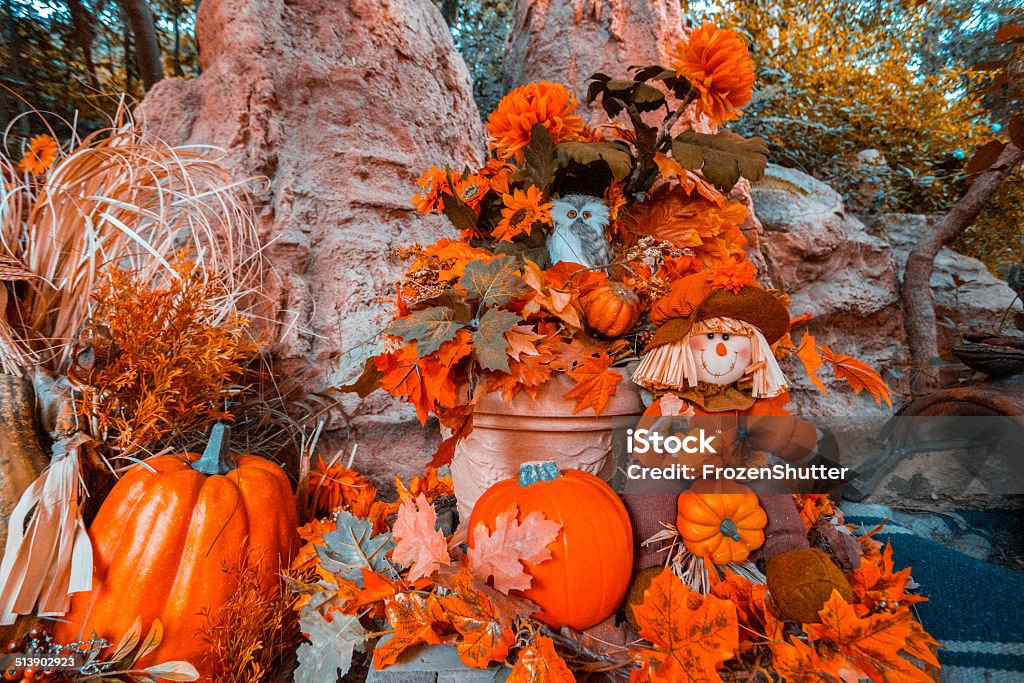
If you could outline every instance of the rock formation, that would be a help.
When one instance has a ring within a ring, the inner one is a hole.
[[[924,216],[888,214],[873,222],[873,232],[845,210],[841,196],[826,184],[796,170],[770,165],[764,179],[752,185],[753,205],[763,226],[762,247],[771,284],[792,297],[792,315],[812,314],[808,329],[818,342],[832,347],[834,351],[854,355],[881,372],[888,383],[897,388],[909,357],[899,292],[900,275],[911,245],[928,223]],[[932,280],[939,318],[950,322],[940,330],[940,348],[946,353],[958,335],[957,329],[982,321],[996,324],[1015,296],[1007,285],[989,273],[980,261],[945,248],[939,254]],[[803,379],[803,371],[789,364],[787,373],[798,385],[793,397],[797,412],[811,416],[863,415],[875,409],[872,400],[856,396],[840,382],[825,383],[831,393],[824,396]]]
[[[516,0],[504,63],[504,86],[508,89],[539,79],[555,80],[573,86],[576,93],[586,93],[586,80],[592,72],[601,71],[614,75],[624,71],[627,66],[666,62],[665,48],[683,36],[679,3],[667,0],[574,0],[565,3],[553,0]]]
[[[431,164],[461,166],[479,163],[485,136],[472,95],[468,72],[440,16],[429,0],[352,0],[338,4],[308,0],[204,0],[199,11],[197,34],[203,74],[192,80],[168,79],[149,92],[139,112],[146,128],[175,144],[210,144],[224,149],[236,176],[268,178],[256,186],[256,200],[274,276],[269,284],[276,305],[273,313],[284,332],[277,347],[288,375],[300,379],[305,389],[318,392],[348,379],[374,350],[371,342],[382,326],[380,298],[402,268],[384,258],[389,247],[455,234],[442,218],[422,219],[410,204],[418,175]],[[407,467],[395,467],[395,450],[428,454],[437,430],[420,430],[407,406],[398,406],[380,392],[366,401],[350,405],[348,424],[334,424],[334,445],[347,426],[349,440],[361,444],[356,466],[373,471],[376,458],[386,458],[377,469],[405,474],[423,464],[411,455]]]

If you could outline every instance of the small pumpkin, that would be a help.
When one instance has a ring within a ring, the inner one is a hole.
[[[560,472],[553,462],[521,464],[519,479],[511,478],[496,483],[479,498],[470,516],[468,542],[471,548],[474,544],[474,530],[482,523],[491,532],[495,528],[497,517],[513,504],[517,505],[519,522],[535,510],[563,526],[558,536],[548,547],[552,554],[552,558],[536,564],[524,562],[525,571],[532,576],[532,586],[521,594],[542,608],[534,617],[553,627],[567,626],[580,631],[596,625],[614,614],[623,601],[630,583],[633,555],[632,527],[625,507],[613,490],[601,479],[591,474],[571,469]]]
[[[639,319],[642,311],[640,299],[631,288],[620,282],[608,282],[588,293],[580,300],[589,329],[610,338],[618,337],[632,329]]]
[[[257,455],[232,455],[228,448],[229,429],[224,425],[215,425],[204,454],[161,455],[134,466],[121,478],[104,501],[89,531],[94,553],[93,590],[73,595],[71,610],[55,627],[55,641],[67,643],[95,633],[109,642],[117,643],[139,617],[146,633],[155,619],[162,621],[163,639],[144,664],[184,659],[197,668],[205,679],[212,674],[204,657],[206,645],[197,633],[205,624],[204,611],[215,615],[234,589],[235,579],[223,568],[237,566],[247,557],[263,557],[261,587],[265,592],[280,591],[278,572],[289,564],[297,547],[295,499],[287,476],[279,466]]]
[[[729,481],[699,480],[678,497],[676,526],[687,549],[695,555],[705,558],[716,564],[745,561],[750,554],[764,543],[764,528],[767,523],[767,516],[760,506],[756,495],[748,487]]]

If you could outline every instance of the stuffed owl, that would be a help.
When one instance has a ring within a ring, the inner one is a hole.
[[[605,230],[609,223],[609,211],[606,205],[597,197],[573,194],[552,201],[551,217],[554,229],[547,239],[546,245],[552,264],[562,261],[577,263],[589,268],[611,264],[613,257],[613,252]]]

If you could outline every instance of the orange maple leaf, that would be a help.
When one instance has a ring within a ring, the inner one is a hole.
[[[826,394],[828,393],[823,383],[817,374],[823,364],[822,358],[818,351],[814,337],[806,331],[796,351],[797,356],[801,362],[807,374],[816,387],[822,392]]]
[[[512,625],[494,605],[488,597],[474,586],[472,576],[463,572],[456,576],[456,591],[449,595],[438,598],[447,618],[462,637],[457,646],[460,659],[470,667],[485,668],[493,661],[503,661],[507,656],[511,647],[515,642],[515,632]]]
[[[412,477],[407,487],[396,474],[395,481],[396,490],[400,500],[415,498],[421,493],[425,495],[428,501],[432,501],[440,497],[453,495],[453,483],[451,477],[447,475],[441,476],[437,468],[428,466],[422,477],[418,475]]]
[[[395,631],[386,641],[380,642],[374,650],[374,665],[378,668],[385,668],[393,664],[402,653],[410,647],[421,643],[440,644],[442,639],[438,631],[445,621],[444,613],[437,601],[436,596],[432,595],[425,598],[417,593],[399,593],[385,601],[385,612],[388,622]]]
[[[790,643],[779,641],[770,643],[773,667],[783,683],[841,683],[843,679],[840,673],[831,668],[830,663],[822,660],[815,649],[790,635]]]
[[[586,358],[578,368],[567,373],[576,382],[576,386],[564,396],[568,399],[575,399],[576,403],[573,410],[574,415],[590,406],[598,416],[606,405],[611,396],[615,395],[618,383],[623,379],[622,374],[610,368],[614,358],[607,353],[602,356]]]
[[[534,643],[520,650],[515,664],[507,679],[507,683],[574,683],[576,679],[564,661],[555,650],[553,641],[546,636],[538,635]]]
[[[880,406],[883,400],[892,409],[891,395],[895,393],[884,381],[878,373],[865,363],[846,354],[836,354],[829,348],[825,346],[819,346],[821,356],[832,365],[833,371],[837,377],[846,381],[853,390],[855,394],[859,394],[862,390],[867,390]]]
[[[465,273],[465,265],[472,261],[479,260],[486,263],[497,256],[489,250],[474,247],[461,240],[442,239],[424,248],[424,253],[437,258],[439,263],[438,279],[444,281],[459,280]]]
[[[721,664],[732,657],[739,646],[738,624],[735,606],[730,602],[709,594],[703,597],[693,592],[668,569],[664,569],[651,583],[645,592],[643,603],[632,609],[640,628],[640,635],[653,644],[654,650],[635,651],[634,656],[647,663],[649,671],[648,681],[722,681],[717,671]]]
[[[862,558],[861,566],[853,570],[849,577],[855,600],[854,607],[860,617],[878,610],[893,609],[900,605],[912,604],[927,601],[926,597],[906,593],[906,588],[911,579],[911,568],[907,567],[898,572],[894,572],[891,544],[887,543],[877,562],[866,561]]]
[[[437,566],[448,565],[451,561],[444,532],[435,528],[437,520],[434,508],[422,493],[415,499],[406,499],[401,502],[393,529],[393,534],[396,544],[392,552],[392,557],[396,562],[410,567],[408,577],[409,581],[414,582],[419,579],[429,577]]]
[[[847,662],[877,683],[927,683],[933,679],[901,655],[901,650],[909,652],[908,647],[918,652],[927,649],[913,639],[924,631],[915,631],[913,617],[908,607],[903,607],[896,611],[870,615],[863,618],[858,617],[853,606],[848,604],[835,589],[831,597],[819,612],[821,624],[805,624],[805,630],[809,639],[813,641],[824,641],[835,647],[845,658]],[[926,661],[938,667],[935,656],[929,651]]]
[[[514,504],[496,517],[493,529],[483,522],[479,523],[471,530],[470,545],[467,555],[470,571],[484,581],[493,576],[493,588],[506,595],[511,590],[525,590],[531,587],[532,577],[525,572],[522,562],[538,564],[553,557],[547,546],[555,541],[562,528],[560,523],[546,519],[541,511],[530,512],[520,523],[517,519],[518,507]]]

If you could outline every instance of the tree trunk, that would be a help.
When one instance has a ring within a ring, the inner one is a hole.
[[[173,70],[174,76],[179,77],[183,76],[183,72],[180,65],[181,57],[181,41],[180,18],[180,3],[175,0],[174,5],[173,25],[174,35],[173,58]]]
[[[459,0],[443,0],[441,8],[442,16],[449,27],[451,27],[457,22],[459,7]]]
[[[146,0],[118,0],[134,39],[136,63],[139,75],[146,90],[164,78],[160,49],[153,16]]]
[[[72,19],[74,39],[81,49],[90,85],[96,91],[100,88],[92,53],[92,42],[94,38],[93,21],[92,15],[80,0],[66,0],[66,4],[69,10]]]
[[[933,295],[930,281],[935,259],[941,248],[952,241],[971,225],[1014,166],[1024,158],[1024,151],[1008,142],[994,165],[978,175],[966,193],[936,225],[932,230],[921,236],[908,255],[902,287],[902,300],[904,305],[906,330],[916,377],[912,378],[912,389],[923,392],[936,387],[939,373],[932,361],[939,356]]]

